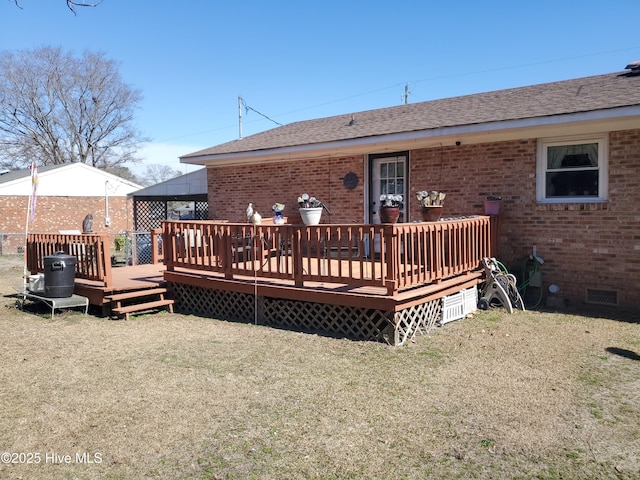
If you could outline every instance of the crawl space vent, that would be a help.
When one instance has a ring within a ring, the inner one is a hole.
[[[478,299],[478,292],[476,287],[463,290],[453,295],[442,297],[442,318],[440,322],[440,325],[463,318],[477,309]]]
[[[595,304],[614,306],[618,306],[618,292],[612,290],[590,289],[586,289],[586,303]]]

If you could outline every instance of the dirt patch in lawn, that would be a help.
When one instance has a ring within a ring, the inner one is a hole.
[[[0,257],[1,318],[0,369],[0,453],[0,477],[28,479],[89,478],[329,479],[446,478],[589,478],[640,479],[640,325],[633,314],[617,319],[608,316],[542,312],[513,313],[493,309],[450,324],[401,348],[177,314],[160,313],[118,322],[75,311],[61,312],[52,321],[47,308],[29,304],[24,312],[15,308],[11,285],[21,280],[22,262]]]

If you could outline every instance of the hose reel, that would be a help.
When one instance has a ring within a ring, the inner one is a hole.
[[[524,303],[516,285],[517,281],[515,275],[508,273],[495,258],[484,257],[482,261],[486,276],[481,295],[478,301],[478,308],[486,310],[492,307],[504,307],[512,314],[514,308],[518,309],[525,310]]]

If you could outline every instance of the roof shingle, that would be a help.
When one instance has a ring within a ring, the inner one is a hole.
[[[246,152],[255,152],[268,149],[316,144],[448,127],[482,124],[494,122],[552,116],[640,105],[640,75],[622,72],[502,90],[391,107],[292,123],[246,137],[182,156],[186,158]],[[349,126],[353,114],[355,121]]]

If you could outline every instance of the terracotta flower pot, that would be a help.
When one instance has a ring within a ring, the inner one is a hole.
[[[441,205],[433,205],[431,206],[423,206],[421,209],[421,213],[423,221],[431,222],[438,221],[441,215],[442,210],[443,206]]]
[[[379,213],[380,219],[382,223],[397,223],[400,213],[400,207],[384,206],[379,208]]]

